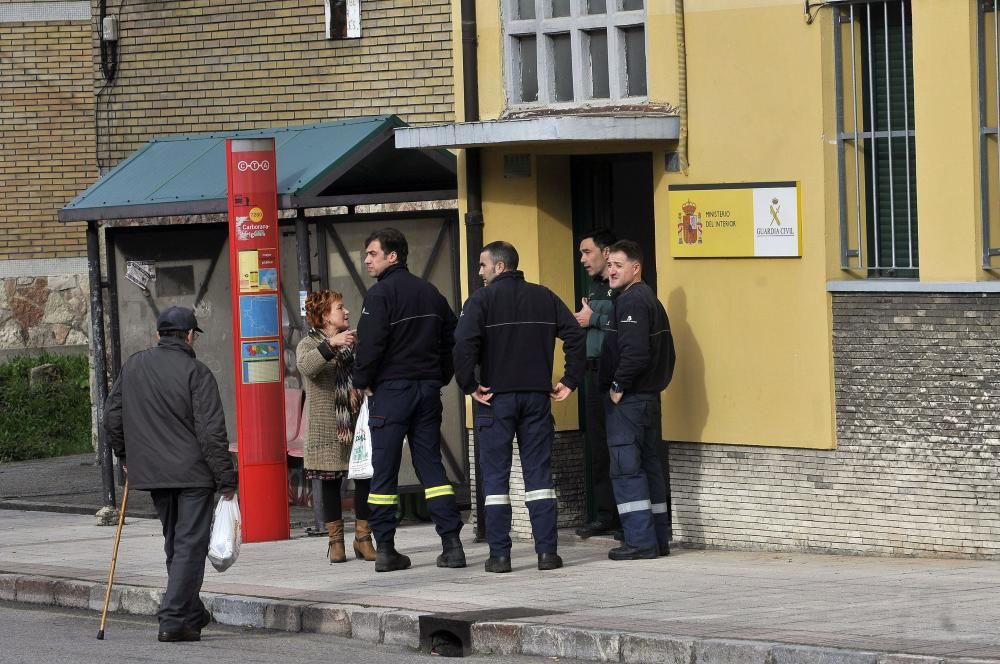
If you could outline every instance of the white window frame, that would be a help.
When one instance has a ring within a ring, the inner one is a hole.
[[[603,105],[647,102],[649,83],[649,35],[646,9],[650,0],[644,0],[642,10],[621,11],[622,0],[606,0],[609,10],[603,14],[588,14],[584,12],[587,0],[570,0],[570,16],[554,18],[546,15],[546,10],[551,7],[552,0],[534,0],[535,19],[515,19],[518,0],[501,0],[501,10],[504,32],[504,85],[510,108],[527,109],[540,107],[569,108],[585,105]],[[625,77],[625,44],[621,30],[627,27],[643,27],[647,95],[627,96],[627,83]],[[574,100],[555,102],[554,68],[548,36],[567,33],[571,34],[571,50]],[[589,41],[586,31],[606,29],[608,48],[609,98],[590,98],[591,88]],[[536,41],[538,88],[537,101],[520,102],[520,64],[517,38],[534,35]]]

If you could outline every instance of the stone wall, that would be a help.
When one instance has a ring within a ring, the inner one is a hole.
[[[71,347],[85,352],[89,334],[89,286],[86,274],[70,274],[68,275],[15,277],[0,278],[0,351],[12,352]]]
[[[833,351],[835,366],[837,449],[827,451],[680,443],[670,443],[675,537],[688,546],[852,554],[1000,557],[1000,294],[894,293],[834,293],[833,298]]]
[[[583,435],[580,431],[556,432],[552,453],[552,465],[553,483],[556,490],[558,503],[558,528],[569,528],[582,524],[587,518]],[[524,502],[524,485],[516,439],[515,438],[510,483],[510,495],[512,502],[512,521],[511,538],[516,541],[532,541],[530,518]],[[472,431],[469,431],[469,451],[470,483],[473,509],[470,524],[474,529],[476,524],[475,443]]]

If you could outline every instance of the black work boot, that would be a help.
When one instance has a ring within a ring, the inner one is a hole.
[[[388,572],[400,570],[404,570],[410,567],[411,563],[410,558],[396,551],[393,544],[379,544],[376,554],[375,568],[376,572]]]
[[[575,534],[582,539],[586,539],[595,536],[612,534],[616,530],[617,526],[613,523],[604,522],[600,520],[595,520],[575,530]]]
[[[639,548],[624,544],[621,546],[610,550],[608,554],[609,559],[617,561],[647,559],[656,559],[659,555],[659,547]]]
[[[459,535],[456,533],[442,536],[442,553],[438,556],[436,561],[437,567],[444,568],[462,568],[466,567],[466,559],[464,551]]]
[[[563,566],[563,562],[560,556],[556,552],[550,553],[541,553],[537,555],[538,561],[537,568],[540,570],[551,570],[560,568]]]
[[[485,563],[485,571],[495,573],[507,573],[511,572],[511,558],[508,556],[501,556],[495,557],[491,556]]]

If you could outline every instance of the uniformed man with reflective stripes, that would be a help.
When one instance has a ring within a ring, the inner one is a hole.
[[[612,560],[646,559],[669,554],[669,502],[661,462],[657,451],[660,444],[660,394],[670,382],[675,362],[674,346],[666,311],[649,286],[642,281],[642,250],[636,242],[624,240],[611,245],[608,258],[609,284],[618,292],[614,298],[614,314],[607,326],[600,365],[600,385],[608,394],[605,402],[612,485],[625,537],[624,545],[608,551]]]
[[[486,285],[467,300],[456,328],[454,352],[456,379],[462,391],[473,396],[485,505],[485,521],[490,554],[484,568],[491,573],[511,572],[511,504],[509,489],[513,439],[517,437],[525,489],[525,497],[534,536],[538,570],[561,568],[556,532],[557,503],[550,468],[554,429],[550,400],[562,401],[583,381],[586,335],[564,303],[549,289],[526,281],[518,269],[518,253],[510,243],[500,241],[487,244],[480,256],[480,273]],[[566,365],[563,377],[552,387],[555,338],[562,339]]]
[[[411,560],[395,550],[396,514],[399,506],[398,479],[404,437],[408,438],[414,467],[425,492],[427,507],[444,549],[437,559],[437,567],[461,568],[467,564],[459,535],[462,525],[452,488],[441,461],[440,436],[442,413],[440,389],[453,378],[452,348],[456,317],[448,303],[432,284],[410,273],[407,268],[408,245],[405,236],[397,229],[387,228],[372,233],[365,242],[365,265],[369,275],[379,280],[365,295],[358,330],[358,346],[352,384],[367,393],[374,473],[368,498],[371,511],[369,522],[376,541],[376,572],[386,572],[409,568]]]

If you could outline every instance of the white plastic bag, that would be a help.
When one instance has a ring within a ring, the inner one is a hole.
[[[367,396],[361,407],[356,424],[348,473],[349,479],[370,479],[373,475],[371,435],[368,423],[368,401]]]
[[[239,555],[242,536],[241,516],[237,497],[234,495],[231,500],[220,498],[215,510],[209,547],[208,557],[215,569],[219,572],[223,572],[236,562]]]

